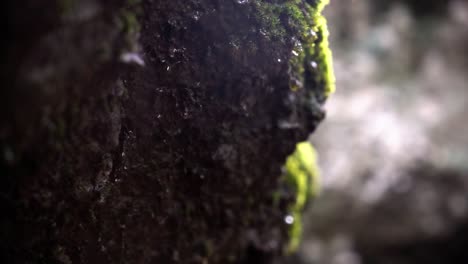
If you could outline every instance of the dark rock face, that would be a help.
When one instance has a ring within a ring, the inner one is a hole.
[[[288,16],[282,18],[285,36],[276,38],[263,31],[257,12],[258,5],[244,1],[177,0],[173,1],[88,1],[58,1],[47,6],[33,6],[32,1],[10,4],[13,16],[9,18],[12,32],[7,42],[6,85],[2,90],[2,115],[0,130],[1,157],[0,162],[2,215],[0,224],[2,257],[9,263],[205,263],[264,261],[282,252],[287,232],[283,219],[286,208],[284,203],[274,206],[272,201],[286,156],[294,150],[295,143],[305,139],[323,117],[323,111],[308,103],[314,94],[323,98],[322,88],[312,83],[294,93],[290,88],[290,58],[297,32],[287,27]],[[36,18],[29,20],[23,18],[34,14]],[[294,125],[284,127],[285,121]]]

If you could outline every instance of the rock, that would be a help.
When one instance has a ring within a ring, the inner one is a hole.
[[[6,60],[2,67],[5,89],[1,89],[0,158],[2,215],[0,219],[1,254],[7,263],[250,263],[255,259],[266,263],[282,253],[287,241],[287,226],[284,222],[288,200],[273,206],[273,193],[278,189],[282,166],[297,142],[304,140],[324,117],[321,105],[333,88],[330,55],[326,46],[327,32],[320,12],[324,4],[319,1],[229,1],[225,0],[121,1],[88,0],[84,1],[59,0],[40,4],[29,1],[8,1],[9,24],[6,40]]]

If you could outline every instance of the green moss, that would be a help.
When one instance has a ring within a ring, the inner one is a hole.
[[[122,13],[122,17],[124,24],[124,31],[128,34],[132,34],[139,31],[139,24],[138,22],[135,14],[129,11],[123,11]]]
[[[270,39],[283,42],[287,45],[292,45],[289,63],[290,89],[294,92],[300,92],[301,96],[314,97],[320,102],[322,98],[327,98],[335,89],[335,81],[332,62],[332,53],[329,47],[327,21],[321,13],[330,0],[321,0],[311,1],[299,0],[277,1],[257,1],[253,2],[257,11],[259,23]],[[288,189],[292,191],[295,200],[288,206],[289,240],[286,251],[290,253],[296,250],[300,243],[302,231],[302,223],[301,216],[308,199],[317,195],[319,185],[318,181],[319,175],[316,163],[316,153],[312,145],[307,142],[297,144],[296,151],[288,157],[285,166],[285,172],[282,178],[282,183],[287,185]],[[273,193],[273,200],[276,205],[283,198],[281,192]]]
[[[120,16],[119,23],[121,24],[122,32],[124,32],[125,36],[126,45],[129,50],[136,50],[137,45],[140,31],[141,31],[141,26],[138,20],[138,15],[142,13],[141,4],[141,0],[127,0],[126,6],[120,10]]]
[[[302,0],[290,0],[282,3],[259,1],[254,2],[260,23],[263,29],[271,39],[278,39],[285,42],[291,41],[285,38],[291,36],[296,36],[292,39],[294,46],[290,61],[290,68],[291,82],[290,87],[294,92],[305,86],[312,87],[319,87],[327,98],[335,89],[335,80],[333,70],[331,49],[329,49],[328,36],[329,35],[325,18],[322,14],[323,9],[329,2],[329,0],[323,0],[315,1],[314,5]],[[313,80],[306,80],[306,72],[312,72]]]
[[[295,73],[295,77],[300,81],[294,80],[294,82],[313,87],[320,87],[326,98],[335,91],[335,80],[332,62],[332,53],[329,47],[328,39],[329,35],[326,18],[322,14],[323,9],[329,2],[329,0],[316,1],[316,7],[301,1],[291,1],[291,5],[295,2],[296,8],[302,3],[301,15],[297,14],[293,15],[299,35],[296,46],[302,47],[294,51],[293,56],[290,61],[291,68]],[[307,80],[305,73],[307,71],[311,72],[310,76],[314,76],[313,80]],[[297,87],[290,87],[294,90]]]
[[[286,159],[285,172],[282,179],[294,194],[293,202],[288,206],[289,216],[293,220],[289,229],[289,242],[285,251],[288,253],[294,252],[298,247],[301,240],[302,228],[302,213],[308,200],[314,197],[318,194],[320,185],[319,180],[319,169],[318,171],[316,152],[312,145],[308,142],[302,142],[297,144],[295,152]]]
[[[328,41],[329,33],[326,20],[323,16],[317,17],[317,25],[315,31],[318,32],[319,38],[322,40],[318,43],[314,44],[313,49],[313,55],[316,59],[317,64],[318,68],[318,77],[317,81],[325,86],[325,93],[327,97],[335,91],[335,78],[333,68],[332,57],[332,53]]]
[[[286,32],[280,20],[281,7],[282,6],[268,3],[264,3],[259,1],[254,3],[256,7],[257,13],[257,17],[261,25],[263,31],[266,32],[268,37],[272,39],[280,39],[285,38]]]

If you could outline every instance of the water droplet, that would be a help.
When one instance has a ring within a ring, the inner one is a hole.
[[[317,35],[315,31],[314,30],[310,30],[310,34],[314,39],[317,38]]]
[[[315,61],[311,61],[310,63],[311,67],[315,69],[315,67],[316,69],[318,65],[317,64]]]
[[[294,217],[290,215],[287,215],[284,219],[285,223],[289,225],[293,224],[294,222]]]
[[[246,103],[244,102],[241,103],[241,108],[245,111],[247,111],[247,107],[248,108]]]
[[[301,42],[300,41],[296,41],[294,45],[296,49],[300,50],[298,51],[303,51],[303,47]]]
[[[172,48],[169,53],[169,56],[172,58],[174,58],[176,52],[177,52],[179,51],[175,48]]]
[[[193,16],[193,18],[196,22],[197,21],[200,19],[200,12],[198,11],[196,11]]]
[[[167,66],[166,70],[169,71],[170,71],[170,66]]]
[[[245,4],[249,2],[249,0],[237,0],[237,3],[240,4]]]
[[[297,51],[293,50],[292,53],[294,56],[299,56],[299,53]]]
[[[127,53],[123,53],[120,58],[122,62],[126,63],[127,64],[135,64],[141,66],[145,66],[145,62],[144,61],[138,53],[134,52],[125,52]]]
[[[279,58],[276,60],[279,62],[283,61]]]
[[[237,50],[240,48],[240,47],[238,43],[234,41],[230,41],[229,44],[230,45]]]

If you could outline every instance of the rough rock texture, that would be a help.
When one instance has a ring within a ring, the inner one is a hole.
[[[325,98],[326,85],[314,67],[291,65],[294,47],[318,44],[324,39],[323,31],[316,32],[317,38],[305,39],[303,32],[315,23],[306,11],[316,7],[319,1],[238,1],[218,0],[122,1],[93,0],[81,1],[64,0],[50,1],[46,4],[29,1],[7,1],[8,21],[0,101],[0,166],[1,182],[0,251],[3,263],[184,263],[269,262],[272,257],[281,253],[287,240],[287,226],[283,221],[289,198],[284,196],[279,205],[273,206],[272,195],[277,190],[282,165],[298,141],[304,140],[324,116],[320,106]],[[300,57],[305,66],[320,53]]]

